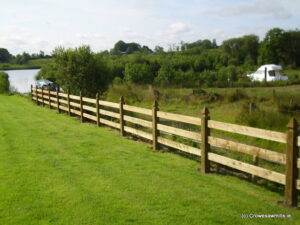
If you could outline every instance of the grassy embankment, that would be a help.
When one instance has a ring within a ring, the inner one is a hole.
[[[31,69],[39,69],[44,65],[48,63],[51,59],[32,59],[34,60],[29,60],[28,63],[24,64],[20,64],[4,63],[0,63],[0,70],[14,70]]]
[[[89,124],[80,124],[77,120],[34,105],[28,100],[22,97],[0,95],[0,194],[0,224],[139,224],[269,224],[297,224],[300,220],[300,211],[288,209],[276,204],[277,200],[282,199],[282,195],[234,177],[214,174],[203,176],[196,170],[197,162],[170,153],[152,152],[147,145],[122,138],[115,132]],[[240,219],[242,213],[276,214],[281,213],[291,214],[292,219]]]

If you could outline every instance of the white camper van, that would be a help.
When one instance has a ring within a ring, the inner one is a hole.
[[[283,75],[282,72],[282,67],[279,65],[271,64],[267,64],[269,65],[262,65],[257,71],[253,73],[248,75],[253,81],[271,81],[284,80],[288,80],[288,77]]]

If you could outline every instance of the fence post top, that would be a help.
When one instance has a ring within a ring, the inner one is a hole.
[[[298,125],[298,124],[297,120],[293,117],[292,117],[289,122],[287,126],[287,128],[292,129],[297,129]]]
[[[124,96],[121,96],[120,98],[120,102],[123,103],[124,103]]]
[[[202,111],[202,115],[208,116],[209,115],[209,111],[207,107],[204,107]]]
[[[99,93],[97,91],[96,96],[97,100],[99,97]]]

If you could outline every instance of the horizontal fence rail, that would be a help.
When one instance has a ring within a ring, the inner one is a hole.
[[[233,124],[216,121],[210,119],[208,109],[204,110],[201,117],[195,117],[160,111],[156,100],[151,110],[126,104],[122,96],[119,103],[100,100],[98,93],[95,99],[86,97],[73,95],[57,91],[57,92],[31,87],[31,95],[36,104],[47,105],[50,109],[55,109],[59,112],[63,111],[71,115],[76,115],[80,117],[82,122],[86,120],[93,121],[99,126],[105,125],[120,130],[121,135],[130,134],[153,143],[153,149],[156,150],[158,145],[169,147],[201,158],[200,168],[203,173],[208,173],[210,170],[210,161],[233,169],[239,171],[277,183],[285,186],[284,204],[290,206],[297,206],[297,189],[300,189],[300,179],[298,179],[298,170],[300,167],[300,159],[298,154],[300,143],[300,137],[297,130],[298,126],[296,120],[291,120],[286,133]],[[286,145],[281,153],[271,150],[214,136],[210,131],[217,130],[227,133],[237,134],[254,138],[262,139]],[[234,153],[239,153],[280,165],[285,166],[285,173],[281,173],[253,164],[225,156],[212,151],[213,148]],[[177,124],[184,124],[180,127],[174,126]],[[189,129],[194,126],[196,129]]]

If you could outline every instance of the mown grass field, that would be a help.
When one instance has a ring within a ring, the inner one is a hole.
[[[91,124],[82,124],[76,119],[57,113],[53,110],[36,106],[26,98],[18,96],[0,96],[0,224],[106,224],[153,224],[157,225],[176,224],[299,224],[300,218],[300,210],[288,209],[276,203],[283,198],[282,194],[271,191],[265,188],[234,177],[215,174],[201,175],[197,170],[197,162],[172,153],[154,152],[145,144],[120,137],[117,132],[104,128],[99,128]],[[291,215],[291,219],[242,219],[240,215],[249,213],[268,214],[275,214],[282,213]]]

